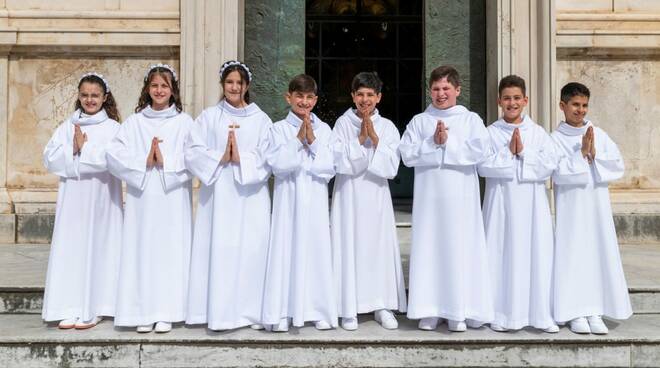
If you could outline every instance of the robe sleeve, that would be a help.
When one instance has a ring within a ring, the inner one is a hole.
[[[130,186],[144,191],[148,179],[146,164],[147,157],[140,154],[136,155],[131,148],[135,143],[131,138],[130,132],[128,132],[129,123],[125,122],[121,127],[118,133],[109,145],[106,154],[108,169],[113,175],[123,180]]]
[[[475,115],[470,122],[474,128],[470,136],[465,139],[460,139],[449,130],[448,138],[445,144],[443,164],[455,166],[469,166],[478,164],[485,159],[490,147],[490,141],[487,129],[485,127],[482,120]]]
[[[240,162],[237,164],[232,164],[234,176],[234,180],[241,185],[247,185],[254,184],[266,181],[269,177],[271,171],[266,159],[267,152],[269,144],[269,135],[272,122],[268,119],[267,128],[262,129],[259,136],[257,146],[250,150],[243,150],[239,147]]]
[[[195,121],[191,130],[186,138],[184,146],[184,160],[186,168],[194,175],[198,177],[203,184],[209,186],[213,184],[219,178],[221,171],[229,165],[220,163],[223,153],[211,148],[207,144],[208,128],[208,124],[205,113],[202,113]]]
[[[45,167],[49,172],[64,178],[75,178],[79,176],[78,167],[78,159],[73,154],[73,145],[67,136],[66,122],[58,127],[46,146],[43,153],[43,162]]]
[[[422,138],[420,133],[417,127],[418,123],[414,118],[407,126],[400,144],[400,153],[405,165],[409,167],[440,166],[442,162],[443,150],[442,146],[436,144],[433,140],[433,136]]]
[[[333,130],[337,139],[334,148],[335,166],[337,174],[352,175],[356,175],[361,173],[366,170],[369,164],[367,150],[359,142],[358,137],[352,137],[344,126],[340,121],[337,121]]]
[[[603,132],[602,137],[598,137],[605,142],[600,151],[602,152],[596,151],[596,156],[593,164],[596,174],[595,176],[598,183],[610,182],[622,178],[624,173],[624,160],[616,144],[607,134]]]
[[[379,143],[375,150],[367,169],[371,173],[377,176],[387,179],[392,179],[397,175],[400,159],[399,151],[400,139],[398,130],[388,128],[383,131],[384,132],[383,136],[379,137]]]
[[[312,144],[308,146],[309,150],[308,156],[310,155],[312,161],[308,171],[311,175],[329,182],[335,174],[335,167],[332,147],[336,144],[337,138],[332,131],[327,131],[328,136],[325,140],[320,137],[317,137]]]
[[[159,170],[163,185],[163,187],[166,192],[178,187],[192,180],[192,175],[186,168],[183,150],[178,150],[172,154],[162,153],[163,157],[164,167]]]
[[[543,137],[540,141],[538,146],[529,145],[524,145],[523,150],[519,155],[522,162],[520,169],[520,181],[530,181],[534,182],[547,180],[553,173],[557,166],[557,156],[554,143],[544,130]]]
[[[585,185],[589,182],[590,168],[587,159],[583,158],[580,148],[571,154],[563,154],[559,155],[557,167],[551,176],[555,185]],[[562,150],[558,142],[555,142],[555,148],[558,153],[563,151]]]
[[[498,149],[496,149],[495,145],[491,140],[491,147],[485,160],[478,164],[478,172],[480,176],[485,177],[505,179],[511,179],[515,177],[517,161],[516,158],[511,152],[508,143]]]
[[[272,169],[273,174],[278,177],[285,177],[292,173],[301,169],[303,165],[303,157],[305,147],[295,135],[291,137],[286,137],[275,125],[270,131],[270,146],[267,152],[267,163]]]
[[[107,171],[107,167],[106,152],[110,143],[110,140],[104,140],[100,142],[86,142],[83,146],[80,152],[79,163],[79,173],[99,173]],[[114,133],[116,134],[119,129],[119,124],[115,123],[116,127]]]

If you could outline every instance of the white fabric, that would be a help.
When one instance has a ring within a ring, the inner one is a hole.
[[[268,161],[275,176],[272,223],[271,229],[263,313],[263,322],[267,324],[278,324],[281,318],[290,317],[294,326],[301,326],[307,321],[325,321],[333,327],[337,327],[337,309],[332,270],[332,256],[329,223],[328,182],[335,174],[332,148],[336,141],[329,126],[312,114],[315,141],[310,145],[303,145],[296,136],[301,120],[290,112],[286,119],[275,123],[271,131]]]
[[[617,319],[625,319],[631,316],[632,312],[628,290],[621,262],[608,191],[608,182],[622,177],[624,172],[623,159],[616,145],[602,129],[594,126],[594,136],[596,159],[591,165],[582,157],[581,150],[582,137],[592,122],[587,122],[583,127],[575,128],[563,122],[551,136],[561,157],[559,167],[553,175],[556,210],[554,286],[554,318],[561,322],[584,316],[603,315]]]
[[[336,122],[333,130],[339,141],[335,147],[335,161],[337,169],[332,200],[331,225],[333,252],[333,267],[337,291],[338,311],[340,317],[354,317],[358,314],[383,309],[406,311],[406,295],[394,214],[388,181],[396,176],[400,160],[398,149],[400,138],[398,130],[391,121],[380,116],[377,111],[371,117],[379,142],[376,148],[368,138],[364,145],[360,145],[358,138],[362,121],[350,108]]]
[[[191,192],[191,176],[184,166],[184,140],[193,124],[191,117],[184,113],[177,113],[173,106],[156,114],[150,114],[151,108],[132,115],[123,123],[119,132],[108,149],[107,157],[109,170],[128,184],[125,211],[115,325],[122,326],[147,325],[158,321],[169,322],[184,321],[186,313],[192,232]],[[146,162],[153,136],[163,141],[159,144],[165,167],[146,170]]]
[[[545,183],[557,165],[557,158],[552,140],[542,127],[533,122],[527,115],[520,124],[509,124],[501,119],[487,127],[491,138],[491,150],[488,159],[479,165],[479,173],[486,178],[486,186],[484,204],[484,221],[489,254],[491,276],[489,280],[492,287],[495,303],[495,316],[494,323],[508,329],[518,329],[528,326],[544,329],[554,325],[551,310],[551,287],[553,260],[553,234],[551,214],[547,197]],[[518,158],[510,152],[509,145],[515,127],[519,129],[523,145],[523,151]]]
[[[186,165],[190,171],[202,180],[196,214],[190,276],[187,324],[208,323],[208,327],[215,330],[231,329],[261,322],[261,316],[270,224],[270,197],[268,189],[270,170],[265,161],[269,133],[272,123],[268,116],[254,103],[243,109],[236,109],[224,102],[204,110],[196,120],[186,144],[185,153]],[[219,164],[225,150],[230,125],[236,125],[241,128],[234,128],[241,163]]]
[[[89,320],[97,316],[114,316],[115,307],[122,224],[122,201],[121,182],[106,170],[105,149],[118,130],[119,124],[107,116],[105,109],[94,115],[82,117],[86,124],[80,124],[80,110],[62,123],[56,130],[43,152],[44,165],[48,171],[60,177],[54,227],[49,258],[42,314],[43,320],[52,321],[73,318]],[[74,124],[82,125],[81,130],[88,138],[79,155],[73,155]]]
[[[408,167],[415,167],[412,225],[412,244],[410,262],[408,317],[414,319],[438,317],[461,321],[467,318],[488,323],[493,317],[491,292],[488,283],[489,277],[480,201],[480,193],[476,165],[485,158],[489,145],[488,135],[485,127],[478,115],[461,106],[455,106],[442,111],[430,105],[426,111],[415,116],[408,125],[402,139],[400,150],[403,161]],[[440,118],[449,129],[447,142],[443,145],[436,145],[432,138]]]

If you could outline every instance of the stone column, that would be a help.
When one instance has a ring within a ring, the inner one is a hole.
[[[487,61],[488,65],[487,82],[487,114],[489,123],[497,119],[499,112],[496,102],[497,96],[497,84],[502,77],[514,73],[524,78],[527,84],[527,93],[530,100],[527,113],[538,123],[550,131],[556,124],[555,72],[556,68],[556,33],[555,0],[542,1],[530,0],[495,0],[487,2]]]
[[[216,103],[220,97],[219,74],[219,67],[225,61],[231,59],[241,59],[243,55],[244,21],[244,0],[198,0],[181,2],[181,43],[180,47],[181,77],[181,90],[186,112],[195,117],[206,107]]]
[[[0,243],[13,243],[15,239],[16,218],[13,212],[13,204],[7,190],[7,172],[8,150],[8,82],[9,60],[9,53],[16,40],[16,32],[3,33],[2,42],[0,46]]]

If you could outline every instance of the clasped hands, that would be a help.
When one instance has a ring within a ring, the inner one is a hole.
[[[239,151],[236,139],[235,131],[233,129],[228,131],[228,136],[226,146],[223,156],[221,158],[221,164],[225,164],[229,162],[236,163],[240,163],[240,158]]]
[[[74,125],[73,150],[73,155],[77,155],[80,153],[83,146],[86,141],[87,143],[87,135],[81,131],[81,129],[79,125]]]
[[[159,142],[160,143],[164,142],[157,137],[153,137],[149,153],[148,153],[146,166],[148,170],[154,167],[154,166],[158,168],[163,168],[164,162],[162,154],[159,146]]]
[[[594,139],[594,134],[593,127],[589,126],[586,132],[583,136],[582,139],[581,152],[583,156],[587,159],[590,164],[594,161],[596,155]]]
[[[360,145],[364,145],[368,137],[370,139],[374,147],[378,147],[379,138],[375,131],[374,127],[373,122],[370,117],[370,113],[362,113],[363,119],[361,125],[360,132],[358,138]]]
[[[306,114],[303,119],[298,132],[297,137],[300,141],[303,144],[307,143],[307,145],[311,145],[314,142],[315,138],[311,121],[311,118],[309,114]]]
[[[510,152],[514,155],[518,156],[523,150],[524,148],[522,141],[522,139],[520,133],[519,128],[515,128],[512,134],[511,139],[509,145]]]

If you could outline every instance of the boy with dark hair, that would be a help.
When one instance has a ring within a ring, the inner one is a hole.
[[[376,107],[381,98],[382,83],[376,73],[362,72],[353,77],[351,95],[356,108],[350,108],[337,120],[333,130],[339,141],[335,149],[335,160],[337,172],[334,188],[331,218],[333,249],[333,261],[338,300],[339,314],[342,318],[342,327],[347,330],[358,329],[357,314],[374,312],[375,320],[388,330],[398,328],[398,322],[390,310],[406,311],[406,296],[394,215],[388,180],[396,176],[400,160],[398,149],[400,138],[398,130],[391,121],[381,116]]]
[[[493,312],[488,270],[486,247],[480,201],[480,192],[476,166],[486,157],[489,145],[488,134],[481,118],[475,113],[456,103],[461,90],[458,73],[452,66],[441,66],[431,73],[429,86],[432,102],[423,113],[416,115],[407,126],[400,147],[401,156],[408,167],[415,167],[410,268],[408,318],[420,319],[419,328],[425,330],[435,330],[440,318],[447,319],[449,331],[466,331],[467,325],[477,327],[492,320]]]
[[[624,161],[616,145],[605,132],[586,119],[590,95],[589,88],[579,83],[569,83],[562,88],[560,107],[565,117],[552,136],[561,159],[559,166],[553,175],[556,210],[554,290],[554,314],[557,322],[569,322],[570,329],[576,333],[607,334],[608,330],[602,319],[602,315],[617,319],[627,319],[632,313],[628,291],[619,253],[619,249],[612,214],[608,189],[608,182],[621,178],[624,172]]]
[[[327,184],[335,174],[332,147],[335,141],[330,127],[311,112],[317,101],[316,83],[311,76],[297,75],[290,83],[286,99],[291,109],[286,119],[276,122],[271,130],[270,146],[266,156],[275,177],[272,220],[264,297],[263,323],[271,325],[273,331],[287,331],[291,320],[295,327],[302,327],[306,321],[313,321],[317,329],[326,330],[337,326],[337,306],[332,271],[332,256],[329,223],[328,192]]]
[[[489,254],[491,281],[495,304],[495,317],[490,326],[495,331],[517,330],[527,326],[532,326],[550,333],[559,332],[552,315],[551,283],[552,279],[553,239],[552,218],[546,194],[545,182],[555,169],[557,161],[553,141],[544,129],[523,113],[528,101],[524,79],[511,74],[501,80],[498,89],[498,102],[503,116],[488,127],[491,143],[491,150],[487,159],[479,165],[479,174],[486,178],[484,206],[484,221]]]

